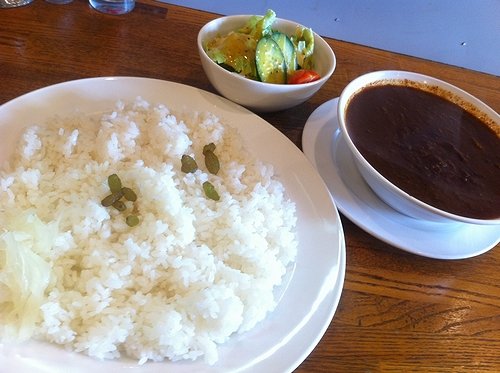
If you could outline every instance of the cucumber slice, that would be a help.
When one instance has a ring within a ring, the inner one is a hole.
[[[277,43],[281,50],[284,56],[287,69],[287,73],[289,76],[295,72],[298,66],[297,63],[296,52],[295,47],[293,43],[289,37],[285,34],[280,32],[274,32],[271,36],[273,40]]]
[[[255,57],[258,76],[262,82],[282,84],[287,83],[287,71],[285,59],[280,47],[269,35],[260,39],[256,47],[256,57]]]

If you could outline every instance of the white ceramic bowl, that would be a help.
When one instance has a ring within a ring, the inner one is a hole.
[[[472,218],[456,215],[432,206],[413,197],[393,184],[383,176],[364,158],[351,139],[346,121],[346,112],[350,99],[355,93],[369,85],[388,80],[410,80],[422,85],[437,86],[464,101],[473,105],[500,126],[500,117],[498,113],[478,99],[464,91],[450,84],[432,77],[416,73],[401,71],[377,71],[360,76],[348,84],[342,92],[339,98],[338,109],[338,115],[340,128],[349,148],[354,156],[355,162],[360,172],[367,183],[378,196],[389,205],[401,213],[415,218],[429,221],[447,223],[458,222],[474,224],[489,224],[493,225],[500,224],[500,218],[487,220]]]
[[[205,42],[215,37],[226,34],[243,26],[251,15],[234,15],[218,18],[204,25],[199,32],[197,42],[200,57],[203,68],[210,82],[219,93],[230,100],[255,111],[262,112],[278,111],[292,107],[302,103],[315,94],[331,76],[336,66],[336,59],[332,50],[325,40],[315,33],[315,49],[314,53],[315,59],[315,70],[322,76],[319,80],[304,84],[274,84],[255,81],[229,71],[221,67],[209,58],[204,49]],[[276,18],[272,28],[293,36],[297,22]]]

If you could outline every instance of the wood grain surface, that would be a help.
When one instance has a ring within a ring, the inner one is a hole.
[[[342,216],[347,248],[347,265],[345,283],[339,306],[332,322],[318,345],[306,360],[297,368],[299,372],[500,372],[500,245],[482,255],[470,259],[448,261],[425,258],[404,252],[369,235]],[[196,46],[197,33],[202,25],[218,15],[147,0],[141,1],[131,13],[121,16],[105,15],[92,10],[86,1],[76,0],[66,5],[53,5],[41,0],[36,0],[30,5],[20,8],[0,10],[0,104],[33,90],[64,81],[99,76],[139,76],[174,81],[214,92],[201,67]],[[309,116],[319,105],[339,95],[348,82],[366,72],[389,69],[407,70],[430,75],[456,85],[481,99],[498,112],[500,108],[500,78],[490,75],[339,41],[327,39],[337,58],[337,69],[324,87],[306,103],[285,111],[260,115],[281,131],[299,147],[304,125]]]

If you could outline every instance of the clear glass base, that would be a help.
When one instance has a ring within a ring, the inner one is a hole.
[[[72,2],[74,0],[44,0],[47,2],[53,4],[67,4]]]
[[[30,4],[33,0],[0,0],[0,8],[10,8],[22,6]]]
[[[100,12],[108,14],[112,14],[117,15],[124,14],[132,11],[135,5],[135,0],[89,0],[90,5],[95,9]]]

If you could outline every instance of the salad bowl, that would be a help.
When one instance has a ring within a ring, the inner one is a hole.
[[[253,16],[249,15],[232,15],[215,19],[206,24],[200,29],[197,39],[197,45],[202,66],[209,80],[215,89],[223,96],[253,111],[260,112],[268,112],[284,110],[300,104],[312,97],[326,82],[334,72],[336,65],[336,56],[326,41],[313,31],[314,47],[313,55],[314,63],[314,70],[319,76],[316,80],[298,84],[282,84],[270,83],[248,78],[236,72],[226,69],[212,59],[207,52],[207,44],[212,40],[244,27]],[[287,35],[293,35],[298,27],[306,28],[296,22],[279,18],[275,18],[271,26],[272,30]]]

